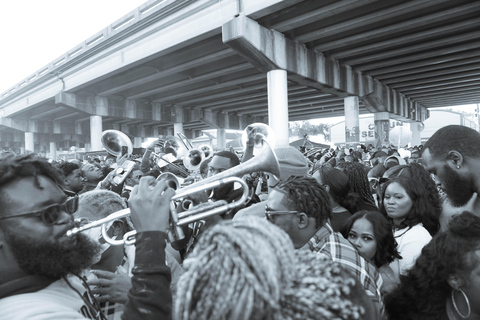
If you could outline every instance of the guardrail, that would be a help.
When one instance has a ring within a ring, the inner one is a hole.
[[[161,10],[175,2],[180,3],[190,2],[191,1],[179,0],[149,0],[144,4],[120,18],[110,25],[73,48],[66,53],[59,57],[7,90],[0,94],[0,102],[26,86],[35,82],[47,75],[55,74],[55,70],[81,55],[94,48],[113,36],[123,31],[127,28],[137,23]]]

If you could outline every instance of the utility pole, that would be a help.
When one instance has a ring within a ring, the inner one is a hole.
[[[478,129],[477,131],[480,131],[480,121],[479,112],[480,106],[477,102],[476,107],[476,115],[477,119]]]

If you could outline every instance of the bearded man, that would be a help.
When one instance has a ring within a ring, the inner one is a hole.
[[[465,210],[476,212],[480,212],[480,199],[476,199],[480,191],[480,133],[468,127],[456,125],[450,125],[440,129],[428,140],[423,149],[423,153],[422,157],[426,168],[432,175],[440,192],[446,194],[447,200],[454,208],[444,207],[444,215],[450,216],[455,213],[459,213]]]
[[[95,298],[81,276],[82,271],[90,266],[99,251],[99,246],[82,233],[67,237],[67,231],[74,228],[73,214],[78,210],[78,197],[67,198],[63,190],[63,175],[45,159],[37,158],[35,154],[16,157],[10,157],[0,161],[0,310],[3,319],[105,319]],[[174,193],[164,182],[157,183],[150,177],[133,190],[131,201],[131,215],[133,223],[137,230],[136,241],[136,261],[133,270],[132,286],[124,314],[125,319],[143,319],[148,314],[160,319],[171,319],[170,270],[165,265],[165,243],[171,197]]]

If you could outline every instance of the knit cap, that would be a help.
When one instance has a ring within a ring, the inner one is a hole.
[[[285,180],[291,176],[306,176],[308,171],[308,163],[306,159],[301,152],[294,147],[290,146],[286,146],[282,147],[275,147],[274,151],[279,163],[280,175],[279,180],[281,181]]]

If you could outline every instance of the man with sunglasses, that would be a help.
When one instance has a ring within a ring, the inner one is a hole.
[[[99,247],[85,235],[80,233],[74,236],[67,236],[66,232],[74,227],[73,213],[78,209],[78,197],[69,198],[64,194],[62,176],[60,172],[44,159],[38,158],[32,154],[0,160],[0,307],[1,317],[5,319],[105,319],[93,295],[83,289],[81,272],[92,264]],[[155,184],[155,179],[142,181],[139,187],[132,192],[131,206],[132,220],[138,232],[136,258],[132,281],[133,287],[129,294],[129,299],[125,312],[127,319],[142,318],[146,312],[168,320],[171,316],[170,271],[165,265],[165,243],[169,212],[170,200],[174,193],[165,183]],[[159,297],[165,302],[160,305],[151,304]]]
[[[284,146],[282,147],[277,147],[273,150],[278,160],[279,166],[280,176],[276,177],[271,174],[267,174],[267,184],[269,193],[278,182],[283,181],[292,176],[307,176],[309,168],[306,158],[295,148],[291,146]],[[237,212],[234,218],[235,219],[245,216],[256,216],[263,217],[266,200],[252,205]]]
[[[333,231],[329,221],[331,214],[330,200],[327,191],[312,177],[291,177],[285,181],[280,182],[270,193],[265,208],[265,217],[271,222],[285,231],[290,237],[296,250],[309,250],[329,256],[332,260],[337,262],[356,276],[379,311],[383,310],[382,301],[380,291],[382,283],[381,277],[375,266],[363,258],[350,242],[343,238],[341,234]]]

